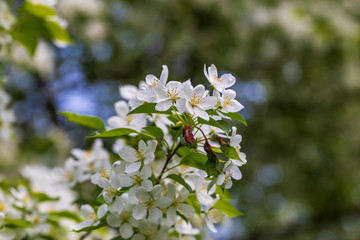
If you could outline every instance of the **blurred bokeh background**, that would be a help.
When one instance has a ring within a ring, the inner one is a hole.
[[[151,1],[89,0],[58,0],[56,6],[59,15],[69,22],[67,28],[74,41],[73,45],[60,48],[42,39],[32,59],[20,45],[13,45],[11,59],[2,60],[1,71],[7,80],[4,88],[11,97],[10,107],[14,110],[16,118],[14,125],[15,137],[9,142],[0,142],[0,172],[11,178],[18,177],[17,166],[25,163],[42,162],[50,166],[61,165],[68,155],[71,147],[87,147],[92,143],[85,140],[88,130],[65,122],[56,112],[64,110],[81,114],[95,115],[105,119],[114,114],[113,103],[120,99],[118,86],[126,84],[138,84],[149,72],[159,76],[162,64],[169,65],[170,79],[184,81],[190,78],[195,82],[207,84],[203,72],[203,64],[215,64],[221,72],[230,72],[237,77],[235,88],[239,101],[246,107],[240,113],[248,120],[248,127],[237,126],[243,137],[242,150],[247,154],[248,164],[242,168],[243,178],[232,189],[231,196],[245,215],[223,225],[215,239],[272,240],[360,240],[360,2],[352,0],[286,1],[255,0],[227,1],[203,0],[155,0]],[[13,12],[22,1],[12,1]]]

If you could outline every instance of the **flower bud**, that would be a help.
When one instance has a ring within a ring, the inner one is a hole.
[[[196,141],[193,135],[192,130],[189,124],[185,126],[183,135],[186,142],[190,144],[190,145],[194,145],[196,142]]]

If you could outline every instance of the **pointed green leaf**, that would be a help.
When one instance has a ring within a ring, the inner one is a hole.
[[[187,203],[194,208],[196,214],[197,213],[200,217],[201,215],[201,205],[196,195],[197,194],[192,193],[191,195],[190,193],[186,201],[186,203]]]
[[[227,136],[229,133],[230,127],[228,123],[224,120],[218,120],[218,121],[211,118],[207,121],[201,118],[198,118],[198,122],[202,124],[206,124],[211,126],[216,127],[224,131],[226,134]]]
[[[37,44],[37,37],[34,35],[26,34],[22,32],[18,31],[14,31],[10,33],[13,39],[23,45],[30,54],[32,56],[34,55],[36,50]]]
[[[155,108],[155,107],[157,103],[147,103],[143,104],[129,112],[128,115],[133,114],[137,114],[141,113],[146,114],[153,113],[162,114],[171,115],[171,111],[170,110],[164,111],[157,111]]]
[[[154,139],[156,138],[151,135],[146,133],[135,131],[137,130],[126,128],[118,128],[99,133],[96,134],[92,136],[88,136],[87,138],[99,138],[114,139],[118,138],[122,136],[128,135],[132,133],[136,133],[150,138]]]
[[[148,127],[144,127],[143,130],[144,130],[148,133],[153,136],[157,139],[162,138],[164,138],[164,134],[162,130],[158,127],[154,126],[150,126]]]
[[[67,121],[76,123],[93,129],[105,130],[105,125],[103,121],[100,118],[96,117],[83,115],[79,115],[74,113],[66,112],[60,112],[60,114],[66,116],[67,120]]]
[[[26,220],[20,219],[16,219],[4,218],[3,220],[5,224],[9,226],[10,227],[28,228],[32,228],[34,227],[32,223]]]
[[[51,197],[44,193],[40,192],[33,192],[32,195],[34,198],[38,200],[38,202],[51,201],[57,201],[61,198],[57,197],[55,198]]]
[[[189,186],[181,176],[175,174],[171,174],[165,177],[168,178],[169,178],[181,184],[182,185],[191,193],[192,191],[191,187]]]
[[[206,171],[206,168],[207,156],[203,154],[196,152],[192,151],[184,157],[183,158],[180,163],[181,165],[185,165],[193,167]]]
[[[228,191],[220,186],[216,185],[216,188],[215,193],[218,194],[221,200],[231,200],[231,196],[229,195]]]
[[[231,203],[225,200],[218,200],[213,206],[213,208],[217,209],[223,212],[230,217],[234,217],[241,216],[244,214],[240,212],[231,204]]]
[[[220,149],[225,155],[231,159],[234,159],[242,161],[240,158],[238,153],[235,148],[229,145],[222,145]]]
[[[64,218],[75,220],[76,222],[80,222],[81,220],[79,216],[73,212],[64,210],[65,211],[50,212],[50,216],[54,216]]]
[[[55,10],[44,5],[39,4],[35,4],[28,1],[25,1],[23,5],[23,11],[24,11],[29,14],[42,18],[45,17],[53,16],[56,14]]]
[[[136,130],[127,128],[118,128],[114,129],[100,133],[98,133],[92,136],[88,136],[88,138],[117,138],[122,136],[131,134],[132,133],[139,133]]]
[[[73,43],[73,42],[66,29],[65,29],[56,22],[51,20],[48,20],[44,22],[44,24],[48,30],[50,34],[53,39],[68,43]]]
[[[233,112],[228,113],[224,113],[222,112],[223,115],[228,117],[232,119],[242,123],[246,126],[247,126],[247,122],[246,121],[240,114],[236,112],[232,113]]]

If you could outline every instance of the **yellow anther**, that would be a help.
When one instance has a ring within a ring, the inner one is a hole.
[[[107,169],[105,168],[102,170],[100,170],[100,178],[104,178],[109,179],[110,177],[111,176],[107,173]]]
[[[194,106],[198,105],[200,103],[202,99],[202,97],[197,95],[194,93],[191,99],[190,104]]]
[[[179,96],[178,98],[179,92],[178,87],[168,90],[167,91],[167,96],[173,100],[175,100],[179,98]]]
[[[149,88],[152,88],[158,85],[160,81],[158,78],[155,78],[153,82],[150,84]]]

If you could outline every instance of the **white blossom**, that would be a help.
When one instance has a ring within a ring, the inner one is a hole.
[[[115,110],[117,114],[117,116],[113,116],[108,119],[108,123],[110,127],[117,128],[130,128],[139,131],[144,127],[146,126],[146,118],[144,114],[136,114],[126,115],[130,112],[128,104],[124,101],[119,101],[115,103]]]
[[[90,205],[86,204],[81,206],[81,212],[83,216],[86,220],[76,225],[74,228],[76,231],[86,227],[92,226],[96,226],[100,224],[100,219],[104,217],[108,210],[108,208],[106,204],[101,205],[98,209],[96,213],[95,214],[95,210]]]
[[[235,77],[230,74],[224,74],[220,77],[219,78],[217,69],[213,63],[212,65],[206,69],[206,65],[204,65],[204,73],[206,77],[212,86],[218,91],[222,93],[227,88],[233,86],[236,81]]]
[[[232,161],[228,161],[225,165],[222,173],[218,176],[217,181],[216,180],[217,185],[221,185],[224,184],[224,188],[227,189],[231,188],[232,184],[232,178],[238,180],[240,180],[242,177],[239,167],[232,163]]]
[[[145,79],[147,85],[141,89],[140,90],[137,94],[137,99],[148,102],[156,102],[157,98],[156,93],[154,90],[155,88],[162,87],[166,84],[168,77],[168,69],[166,65],[163,65],[163,70],[162,70],[160,78],[158,78],[152,74],[147,75]]]
[[[212,96],[208,96],[208,91],[205,91],[205,87],[201,84],[197,85],[194,89],[190,84],[184,84],[184,94],[185,98],[180,98],[182,99],[178,100],[177,107],[180,113],[187,112],[196,117],[197,116],[202,118],[206,120],[209,120],[209,116],[206,110],[210,109],[215,106],[217,100],[216,98]]]
[[[154,153],[156,149],[157,144],[156,140],[149,141],[147,144],[142,140],[141,139],[138,145],[138,150],[133,149],[135,148],[125,146],[120,150],[119,154],[122,159],[130,163],[125,170],[126,173],[130,173],[139,170],[142,164],[148,165],[149,164],[153,161],[155,157]]]
[[[162,220],[162,213],[161,208],[167,208],[171,203],[171,199],[167,197],[161,197],[162,186],[156,184],[150,191],[147,189],[142,187],[138,188],[136,192],[136,196],[139,200],[139,204],[134,207],[133,212],[133,217],[138,220],[145,218],[147,214],[149,214],[149,218],[151,222],[158,223]]]

